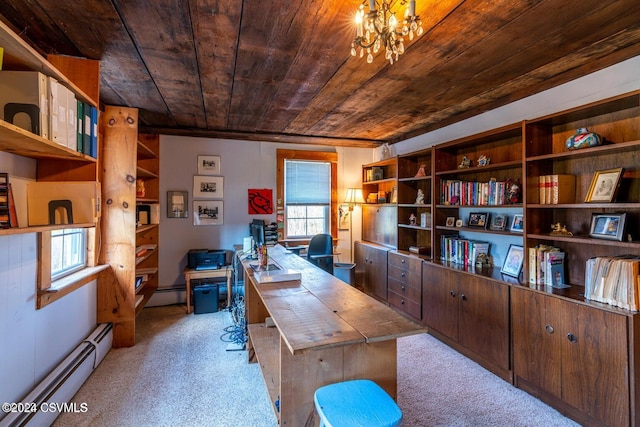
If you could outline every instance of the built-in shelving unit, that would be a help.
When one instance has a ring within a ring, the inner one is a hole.
[[[392,234],[372,239],[363,231],[363,242],[356,242],[356,247],[380,252],[379,242],[398,242],[388,253],[388,304],[427,325],[429,332],[501,377],[541,399],[584,425],[640,425],[640,393],[636,392],[640,377],[636,338],[639,333],[639,312],[585,299],[586,262],[591,257],[640,256],[640,233],[636,226],[640,219],[640,90],[576,108],[433,146],[429,149],[397,156],[397,183],[362,182],[366,192],[397,185],[397,228],[367,223],[380,217],[363,215],[363,230],[380,230]],[[502,261],[489,268],[451,262],[443,252],[442,239],[488,240],[491,253],[505,252],[510,245],[521,246],[524,260],[519,278],[501,273]],[[540,245],[555,247],[566,253],[566,289],[529,282],[528,251]],[[613,201],[586,202],[596,172],[624,168],[619,188]],[[574,200],[555,204],[540,200],[540,177],[549,175],[574,175],[575,187],[562,189]],[[491,196],[478,203],[475,193],[462,194],[460,188],[475,189],[483,187],[461,183],[487,183],[493,180],[519,184],[519,196],[497,203]],[[626,226],[621,239],[596,237],[590,231],[595,214],[626,214]],[[583,127],[604,137],[604,145],[568,150],[565,141]],[[502,229],[489,227],[492,216],[522,215],[522,231],[510,230],[510,222]],[[432,214],[430,228],[407,222],[410,215],[422,210]],[[471,212],[487,213],[487,226],[473,227],[468,223]],[[371,279],[364,269],[357,267],[356,286]],[[429,254],[414,255],[407,250],[411,246],[429,246]],[[552,225],[563,224],[572,234],[552,234]],[[425,207],[413,202],[419,187],[425,195]],[[425,177],[416,177],[417,164],[425,164]],[[361,249],[364,256],[355,262],[366,263],[373,256]],[[375,165],[363,165],[363,179]],[[421,275],[410,266],[418,262],[422,265]],[[384,295],[384,289],[378,284],[375,295]],[[421,276],[420,291],[414,281]],[[482,155],[488,162],[479,164]],[[421,290],[421,305],[416,301]]]
[[[0,151],[35,159],[37,160],[37,181],[98,181],[98,164],[96,159],[73,150],[0,119]],[[51,59],[56,65],[43,57],[2,22],[0,22],[0,45],[4,50],[3,70],[34,70],[54,78],[72,91],[77,98],[94,106],[98,105],[98,95],[93,89],[99,82],[99,62],[64,56],[51,55]],[[38,227],[24,227],[0,230],[0,236],[54,230],[70,227],[66,225],[53,225]],[[96,224],[73,224],[71,227],[78,228],[92,227]],[[68,76],[76,77],[78,71],[83,75],[82,79],[76,81]]]
[[[107,106],[103,115],[103,123],[105,153],[103,161],[105,165],[103,198],[107,201],[104,206],[103,221],[103,234],[104,242],[102,252],[103,262],[112,264],[112,277],[102,283],[98,290],[98,321],[114,323],[114,347],[121,347],[135,345],[135,320],[158,287],[159,217],[159,157],[159,135],[138,135],[137,120],[137,109]],[[137,210],[139,205],[152,205],[149,223],[139,224]],[[145,195],[140,198],[136,197],[136,179],[144,179]],[[146,276],[146,280],[136,288],[136,279],[140,276]],[[109,200],[118,202],[109,204]]]

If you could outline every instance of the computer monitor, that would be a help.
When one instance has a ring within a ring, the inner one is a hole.
[[[253,241],[252,246],[252,253],[251,255],[253,259],[257,259],[257,250],[259,246],[265,244],[265,224],[264,220],[254,219],[252,223],[250,223],[250,233]]]

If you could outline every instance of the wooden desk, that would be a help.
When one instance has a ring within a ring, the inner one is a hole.
[[[245,301],[249,330],[248,354],[249,362],[259,362],[277,418],[281,426],[318,425],[313,402],[313,394],[319,386],[348,379],[367,378],[374,380],[396,400],[397,394],[397,367],[396,338],[427,331],[424,327],[402,316],[384,304],[350,286],[278,245],[269,250],[269,256],[281,267],[301,271],[302,280],[296,281],[261,284],[254,280],[250,261],[243,261],[245,273]],[[270,316],[276,327],[267,327],[264,320]]]
[[[231,270],[228,265],[219,269],[203,270],[198,270],[185,268],[183,272],[186,284],[186,310],[188,315],[192,312],[191,295],[191,280],[196,279],[202,279],[226,277],[227,289],[227,304],[230,305],[231,291]]]

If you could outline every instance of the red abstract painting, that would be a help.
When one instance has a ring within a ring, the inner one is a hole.
[[[248,189],[248,214],[273,214],[273,206],[272,189]]]

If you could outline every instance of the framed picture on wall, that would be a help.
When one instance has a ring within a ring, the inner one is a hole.
[[[220,166],[220,156],[199,155],[198,158],[198,175],[220,175],[221,171]]]
[[[193,191],[193,198],[223,198],[223,183],[224,179],[223,177],[205,176],[194,176]]]
[[[167,218],[188,218],[188,191],[167,191]]]
[[[193,202],[193,216],[194,220],[193,224],[197,226],[204,225],[223,225],[223,201],[197,200]]]

